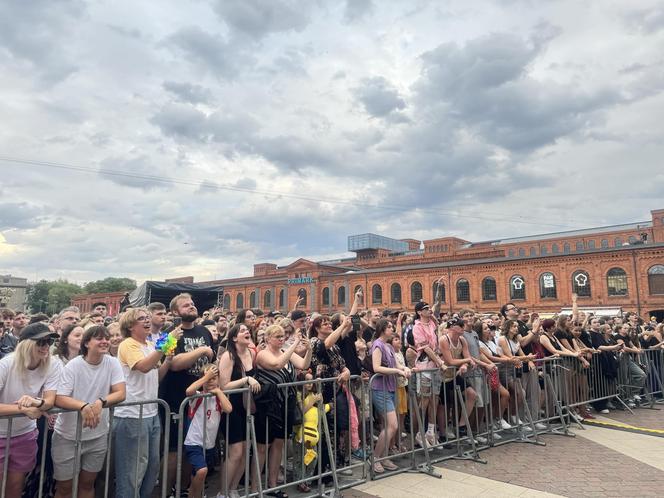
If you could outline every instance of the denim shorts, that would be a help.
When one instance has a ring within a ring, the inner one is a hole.
[[[373,406],[377,413],[384,413],[388,412],[395,411],[395,391],[388,391],[378,390],[372,389],[372,396]]]

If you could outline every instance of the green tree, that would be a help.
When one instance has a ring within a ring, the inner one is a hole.
[[[48,303],[48,294],[52,284],[53,283],[45,280],[41,280],[38,282],[29,284],[27,291],[27,305],[29,310],[33,313],[42,312],[46,311]]]
[[[84,287],[84,292],[88,294],[126,291],[133,291],[136,287],[136,281],[128,278],[107,277],[107,278],[87,283]]]
[[[70,305],[72,296],[83,293],[83,289],[79,285],[63,280],[59,280],[52,283],[48,293],[48,312],[53,313],[57,313],[62,309]]]

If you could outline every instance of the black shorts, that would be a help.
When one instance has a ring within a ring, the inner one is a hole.
[[[454,400],[454,392],[455,382],[452,380],[443,383],[440,390],[440,399],[441,403],[448,402],[450,400]],[[464,378],[457,375],[455,376],[456,382],[456,386],[460,387],[462,394],[464,394],[467,386]]]

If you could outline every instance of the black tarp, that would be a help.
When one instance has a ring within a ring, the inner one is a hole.
[[[211,308],[223,302],[223,286],[195,284],[196,283],[170,283],[154,281],[146,281],[132,292],[129,297],[131,306],[145,306],[153,302],[160,302],[168,307],[172,298],[181,293],[189,293],[200,312]]]

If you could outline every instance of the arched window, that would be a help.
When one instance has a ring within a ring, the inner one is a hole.
[[[582,270],[575,271],[572,276],[572,286],[573,292],[577,294],[580,297],[591,297],[591,285],[589,275],[588,273]]]
[[[540,250],[540,254],[543,255],[547,255],[548,253],[548,248],[546,246],[542,246]]]
[[[559,251],[559,245],[557,243],[553,243],[555,244],[552,244],[552,252],[553,254],[557,254],[561,251]]]
[[[416,281],[411,284],[410,291],[411,302],[416,303],[423,299],[423,292],[421,283]]]
[[[618,237],[616,237],[614,243],[615,247],[621,247],[623,245],[623,241],[622,238]]]
[[[256,293],[257,292],[253,291],[250,293],[249,306],[251,308],[256,308],[257,304],[256,303]]]
[[[244,308],[244,300],[243,295],[242,293],[238,293],[238,294],[236,297],[236,310],[238,310],[238,311]]]
[[[266,309],[270,309],[272,306],[272,299],[271,292],[270,290],[266,290],[263,297],[263,307]]]
[[[305,289],[304,288],[300,288],[298,291],[297,296],[298,294],[298,298],[301,298],[300,305],[305,306],[307,305],[307,293]]]
[[[231,297],[230,294],[225,294],[223,300],[223,306],[224,310],[230,310]]]
[[[660,295],[664,294],[664,265],[655,265],[648,269],[648,275],[649,293],[652,295]]]
[[[466,302],[470,301],[470,291],[469,282],[465,279],[459,279],[456,284],[457,302]]]
[[[526,294],[525,279],[520,275],[514,275],[510,280],[510,299],[515,300],[519,299],[524,300],[526,299]]]
[[[602,239],[601,242],[601,248],[605,249],[609,247],[609,243],[608,239]]]
[[[576,244],[576,251],[582,251],[584,248],[584,243],[581,241],[577,241]]]
[[[330,292],[329,287],[324,287],[322,291],[322,305],[325,306],[329,306],[330,304]]]
[[[535,247],[531,247],[530,250],[530,256],[537,256],[537,251]]]
[[[372,287],[372,304],[382,304],[382,287],[378,284],[374,284]]]
[[[441,282],[439,285],[438,282],[434,282],[433,287],[433,296],[432,300],[435,304],[439,299],[441,303],[444,303],[446,298],[445,287],[444,283]]]
[[[515,256],[515,252],[514,249],[509,249],[509,257],[513,257]]]
[[[596,247],[596,245],[595,240],[590,240],[588,243],[588,248],[591,249],[595,249]]]
[[[485,301],[497,301],[497,288],[495,279],[492,277],[485,277],[482,282],[482,299]]]
[[[402,301],[401,288],[400,284],[394,282],[391,286],[390,291],[391,303],[399,303],[399,305]]]
[[[540,275],[539,283],[540,285],[540,298],[557,298],[557,294],[555,278],[553,274],[549,272],[545,272]]]
[[[521,257],[525,257],[526,253],[524,248],[519,248],[518,253],[519,256]]]
[[[615,267],[610,269],[607,273],[607,288],[609,296],[623,296],[628,294],[628,290],[627,275],[625,271],[620,268]]]
[[[284,289],[280,289],[279,294],[279,307],[281,308],[285,307],[285,291]]]
[[[337,293],[337,301],[338,305],[345,305],[346,299],[346,291],[345,286],[342,286],[338,288]]]
[[[570,252],[570,244],[568,243],[564,243],[563,249],[563,253],[565,254],[569,254]]]

